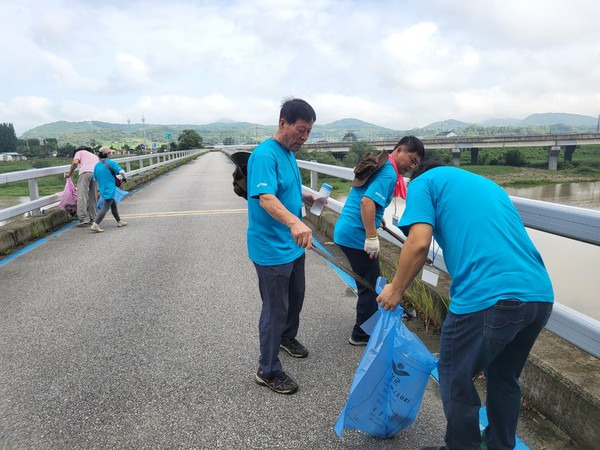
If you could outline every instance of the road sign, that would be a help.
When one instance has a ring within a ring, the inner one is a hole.
[[[165,137],[167,140],[171,139],[171,133],[167,133],[166,132]]]

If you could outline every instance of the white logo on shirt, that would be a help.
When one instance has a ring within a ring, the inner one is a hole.
[[[381,199],[385,201],[385,198],[381,193],[377,192],[376,191],[375,195],[379,196]]]
[[[267,186],[267,183],[261,182],[262,183],[258,183],[256,187],[258,188],[262,186]]]

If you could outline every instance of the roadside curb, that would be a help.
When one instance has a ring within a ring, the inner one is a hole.
[[[531,352],[520,379],[523,396],[528,404],[548,418],[553,424],[557,426],[582,448],[596,448],[600,439],[600,360],[548,331],[544,330],[540,335]],[[389,279],[394,275],[401,248],[380,238],[381,251],[380,255],[381,273]],[[306,218],[332,240],[333,230],[339,214],[327,209],[318,217],[308,213]],[[445,276],[435,290],[439,294],[448,296],[449,276]]]
[[[56,206],[46,210],[42,216],[34,216],[22,218],[0,227],[0,255],[7,255],[11,253],[19,247],[33,240],[38,239],[57,229],[61,226],[75,220],[67,213]],[[130,190],[151,180],[206,153],[207,152],[203,152],[156,168],[140,174],[131,177],[122,187],[125,190]]]

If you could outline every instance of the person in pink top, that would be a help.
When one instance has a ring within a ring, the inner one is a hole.
[[[77,187],[77,214],[79,221],[78,227],[89,226],[94,222],[96,216],[96,206],[98,199],[98,190],[97,183],[93,177],[94,168],[99,159],[94,153],[92,148],[88,146],[80,146],[75,151],[69,172],[65,173],[65,178],[69,178],[79,165],[79,173]]]

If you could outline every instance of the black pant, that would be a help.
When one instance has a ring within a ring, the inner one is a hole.
[[[356,249],[339,245],[346,256],[353,271],[375,286],[380,273],[379,266],[379,257],[374,259],[370,259],[368,254],[363,250]],[[368,335],[359,327],[366,321],[377,311],[378,307],[376,300],[377,294],[361,284],[357,282],[358,299],[356,309],[356,321],[352,333],[352,338],[360,340],[368,338]]]

